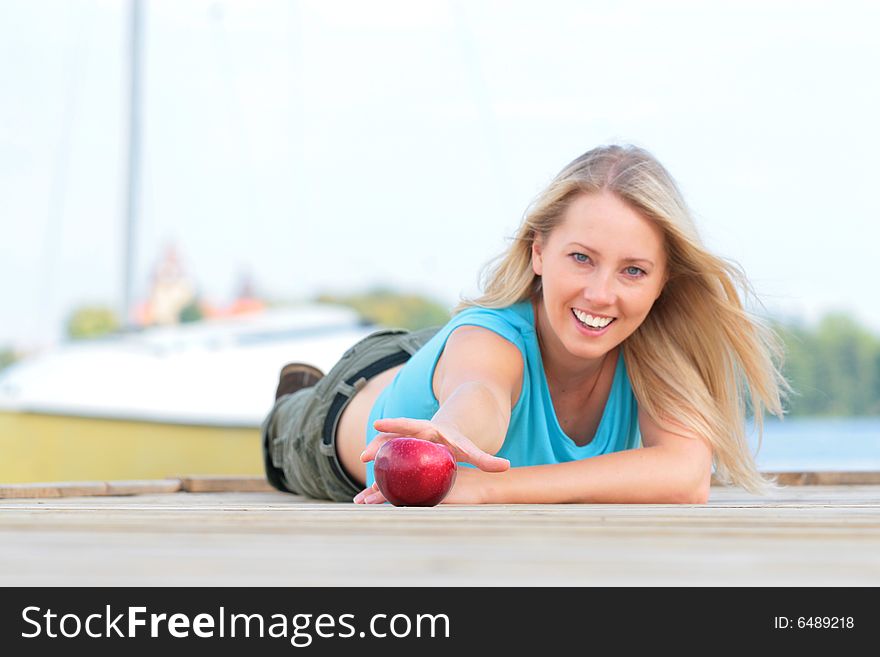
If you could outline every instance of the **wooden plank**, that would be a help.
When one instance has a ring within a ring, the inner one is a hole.
[[[203,492],[271,492],[276,491],[264,477],[244,476],[181,476],[182,490],[190,493]]]
[[[880,472],[864,471],[829,471],[825,472],[768,472],[763,474],[772,477],[777,477],[777,484],[790,486],[807,485],[880,485]],[[713,474],[711,486],[723,486]]]
[[[627,585],[880,586],[880,485],[810,485],[789,487],[762,497],[750,496],[738,489],[714,488],[708,505],[602,505],[598,504],[441,506],[427,509],[328,503],[276,492],[239,492],[155,494],[38,500],[0,499],[0,544],[4,545],[0,569],[0,586],[70,585],[288,585],[411,586],[434,585]],[[202,484],[217,483],[213,477],[198,479]]]
[[[110,481],[106,482],[107,486],[106,496],[121,496],[142,495],[175,493],[182,490],[182,483],[180,479],[162,479],[160,480],[144,480]]]
[[[780,473],[778,481],[784,485],[880,485],[880,472],[802,472],[798,473]]]
[[[76,482],[47,482],[0,485],[0,499],[15,499],[38,498],[45,499],[80,496],[120,496],[139,495],[185,491],[190,493],[221,492],[278,492],[261,476],[208,476],[188,475],[177,478],[154,480]],[[777,477],[778,484],[786,486],[880,486],[880,472],[861,472],[792,472],[766,473]],[[712,484],[716,491],[727,489],[713,477]],[[293,496],[283,496],[288,500]]]
[[[80,496],[124,496],[181,492],[277,492],[263,477],[249,476],[185,476],[180,478],[171,478],[152,480],[137,480],[82,482],[47,482],[0,485],[0,499],[53,498]]]
[[[122,496],[163,493],[173,493],[181,490],[181,482],[177,479],[167,479],[163,480],[149,480],[93,482],[48,482],[0,485],[0,499],[45,499],[71,497]]]
[[[0,485],[0,498],[53,498],[77,496],[93,496],[106,494],[107,486],[106,482],[42,482],[38,483],[12,484]]]

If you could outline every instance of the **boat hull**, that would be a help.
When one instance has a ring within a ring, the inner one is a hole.
[[[206,426],[18,412],[0,411],[0,483],[17,483],[55,481],[153,479],[188,475],[263,475],[259,427]]]

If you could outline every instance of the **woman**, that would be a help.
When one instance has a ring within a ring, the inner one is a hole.
[[[563,169],[530,207],[512,244],[490,270],[483,296],[461,303],[446,326],[411,334],[404,331],[380,331],[354,346],[326,377],[309,365],[291,364],[283,371],[275,406],[264,424],[264,451],[270,480],[278,487],[314,497],[370,504],[386,501],[372,479],[372,461],[381,444],[394,437],[410,436],[442,443],[464,464],[445,503],[706,503],[713,467],[719,479],[759,494],[775,484],[758,473],[744,430],[747,399],[760,431],[764,410],[782,416],[782,395],[788,388],[775,362],[782,356],[775,335],[746,311],[737,292],[752,293],[740,269],[705,250],[674,180],[650,154],[638,147],[614,145],[590,150]]]

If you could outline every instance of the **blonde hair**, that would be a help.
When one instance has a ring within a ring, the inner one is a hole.
[[[545,240],[561,221],[570,202],[579,195],[609,190],[663,230],[669,279],[643,323],[622,344],[629,379],[640,406],[663,427],[674,431],[675,423],[707,439],[712,446],[716,477],[721,483],[737,485],[757,495],[778,487],[775,480],[758,472],[745,432],[747,405],[752,409],[760,448],[765,410],[782,417],[784,396],[790,389],[780,370],[783,353],[780,338],[757,316],[746,310],[745,301],[758,299],[743,272],[737,264],[710,253],[701,242],[690,213],[675,182],[662,165],[646,150],[630,145],[611,145],[593,149],[568,164],[530,206],[510,247],[486,265],[482,277],[484,293],[475,299],[463,299],[453,311],[454,315],[468,307],[502,308],[541,295],[541,280],[531,268],[532,243],[537,235]]]

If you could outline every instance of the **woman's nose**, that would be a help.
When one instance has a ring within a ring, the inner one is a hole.
[[[584,290],[584,296],[598,311],[598,307],[611,305],[615,302],[616,296],[614,288],[613,274],[597,272],[591,279],[589,283]]]

